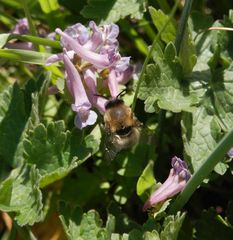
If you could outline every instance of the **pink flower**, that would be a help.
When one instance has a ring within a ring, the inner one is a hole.
[[[172,169],[171,169],[168,177],[164,183],[154,192],[146,202],[143,207],[143,211],[145,211],[150,208],[154,205],[158,203],[162,202],[172,197],[178,193],[183,190],[187,182],[190,178],[191,176],[190,172],[188,170],[186,163],[176,156],[172,158]]]
[[[74,102],[72,105],[72,110],[76,112],[77,112],[77,114],[75,118],[75,124],[80,130],[88,125],[92,125],[96,122],[97,116],[97,115],[94,111],[90,110],[92,105],[91,104],[87,96],[79,74],[75,67],[67,55],[68,54],[64,54],[64,62],[66,70],[67,86],[71,94],[74,98]]]
[[[129,64],[130,57],[121,57],[119,53],[117,37],[119,33],[118,25],[112,24],[101,26],[97,26],[95,22],[91,21],[88,28],[79,23],[76,24],[67,28],[63,31],[57,27],[56,31],[61,37],[61,45],[63,46],[64,52],[53,55],[48,58],[45,65],[48,65],[58,61],[64,61],[65,71],[66,75],[67,87],[74,98],[75,102],[80,101],[84,104],[81,112],[79,103],[77,109],[77,104],[72,105],[72,110],[78,112],[75,123],[82,127],[86,126],[83,119],[87,119],[86,125],[90,125],[94,121],[95,117],[90,109],[92,106],[98,109],[102,115],[105,111],[105,105],[108,99],[101,97],[97,90],[97,78],[98,80],[98,88],[101,91],[106,92],[106,87],[108,88],[112,99],[115,98],[119,93],[119,83],[126,83],[130,78],[132,74],[132,69]],[[82,84],[78,85],[83,87],[79,89],[72,87],[75,80]]]
[[[16,25],[15,26],[11,31],[11,33],[23,35],[24,34],[28,34],[29,32],[29,26],[28,22],[26,18],[23,18],[18,20]]]

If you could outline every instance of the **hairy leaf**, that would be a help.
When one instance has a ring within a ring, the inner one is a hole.
[[[156,111],[157,104],[159,108],[172,111],[172,112],[191,111],[194,109],[194,105],[199,101],[195,93],[190,90],[189,82],[185,79],[183,79],[182,67],[176,55],[176,51],[174,45],[170,42],[165,49],[162,59],[159,55],[154,55],[155,64],[150,64],[147,66],[147,70],[141,85],[139,92],[139,98],[145,101],[145,111],[150,112]]]
[[[41,175],[40,187],[44,187],[49,184],[66,176],[72,169],[76,167],[84,161],[93,153],[97,151],[98,149],[99,140],[94,139],[97,136],[89,135],[84,139],[82,139],[82,136],[77,136],[74,132],[71,136],[70,132],[65,130],[65,126],[63,121],[58,121],[56,122],[52,122],[46,127],[42,124],[40,124],[31,131],[30,130],[27,137],[24,141],[25,158],[28,163],[36,164],[36,165]],[[77,137],[77,139],[73,138]]]
[[[171,239],[175,240],[179,238],[178,237],[179,231],[182,225],[185,215],[184,213],[182,214],[181,215],[179,211],[176,216],[167,216],[164,221],[163,225],[164,229],[160,234],[160,236],[161,240],[167,240]]]
[[[9,177],[5,181],[1,183],[0,188],[1,195],[0,196],[0,209],[3,211],[12,212],[12,211],[16,213],[15,219],[16,219],[18,224],[22,226],[27,224],[32,225],[36,222],[41,221],[43,217],[42,210],[42,194],[39,189],[39,185],[40,177],[38,170],[34,166],[30,167],[26,165],[22,166],[24,167],[14,169]]]
[[[113,229],[108,227],[110,223],[111,225],[113,220],[112,217],[108,218],[107,224],[106,228],[102,226],[103,224],[98,213],[95,210],[91,210],[86,213],[82,213],[81,209],[77,208],[72,211],[68,206],[64,206],[62,210],[62,214],[60,217],[66,234],[69,240],[84,239],[103,240],[107,239],[107,236],[111,236]]]
[[[124,18],[129,15],[133,18],[137,18],[138,19],[142,18],[143,14],[145,10],[145,5],[146,1],[144,0],[131,0],[127,1],[121,0],[89,0],[87,5],[82,9],[81,14],[86,18],[92,19],[96,19],[98,22],[105,23],[109,23],[116,22],[119,20]]]

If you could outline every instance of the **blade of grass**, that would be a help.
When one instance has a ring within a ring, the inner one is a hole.
[[[33,24],[30,12],[28,7],[27,0],[21,0],[21,3],[23,7],[25,14],[26,17],[28,21],[29,26],[29,30],[31,34],[31,35],[36,36],[37,36],[37,34],[35,26]]]
[[[22,41],[31,42],[35,44],[38,44],[48,46],[59,49],[62,49],[60,43],[57,41],[45,38],[38,37],[29,35],[25,35],[11,34],[9,38],[9,40],[13,39],[17,39]]]
[[[193,1],[194,0],[186,0],[185,3],[184,8],[182,12],[180,22],[178,27],[176,36],[175,45],[177,51],[177,55],[179,55],[180,48],[181,46],[185,31],[188,19],[191,9]]]
[[[23,50],[15,49],[0,49],[0,58],[5,58],[11,60],[27,63],[32,64],[45,65],[45,63],[48,57],[52,55],[48,53],[42,53],[34,51]]]

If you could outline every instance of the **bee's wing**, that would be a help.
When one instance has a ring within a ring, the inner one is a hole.
[[[111,134],[106,134],[105,143],[105,156],[106,160],[110,162],[111,161],[114,159],[119,151],[114,145],[113,142],[113,138]]]

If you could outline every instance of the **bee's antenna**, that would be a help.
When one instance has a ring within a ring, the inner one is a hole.
[[[102,95],[98,94],[94,94],[94,96],[101,97],[108,100],[108,98]]]
[[[126,89],[123,90],[115,97],[118,98],[125,94],[126,93]]]

